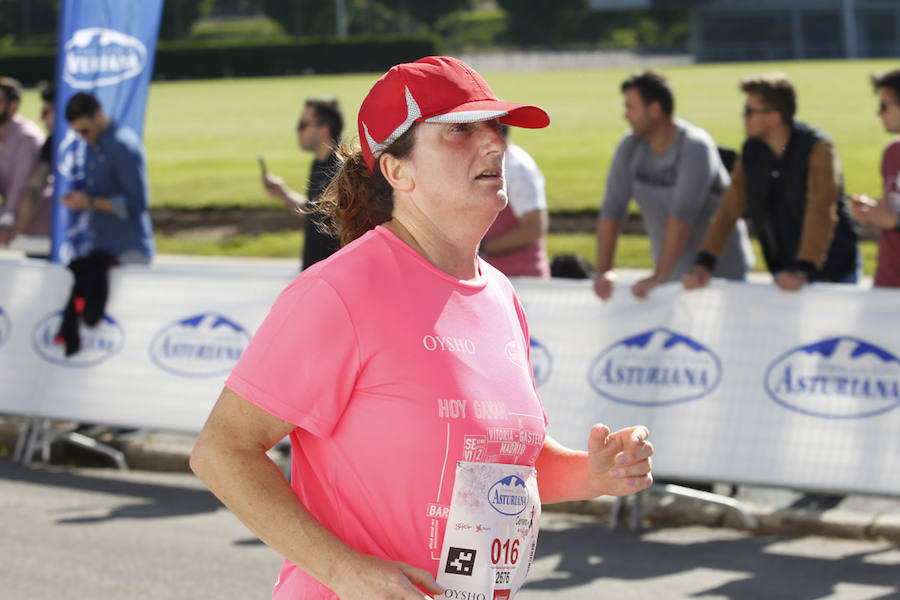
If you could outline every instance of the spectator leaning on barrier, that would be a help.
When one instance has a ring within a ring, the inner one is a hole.
[[[0,77],[0,194],[2,201],[0,208],[0,246],[9,244],[18,234],[24,233],[37,235],[41,232],[33,229],[40,224],[33,224],[23,213],[30,208],[24,200],[26,195],[29,180],[38,162],[40,151],[46,137],[37,124],[17,114],[22,95],[22,85],[13,78]]]
[[[732,173],[732,180],[712,221],[693,270],[683,280],[686,288],[693,289],[707,284],[726,240],[738,219],[748,213],[756,235],[760,242],[767,265],[780,289],[790,291],[816,280],[834,282],[855,283],[860,276],[857,229],[843,202],[843,180],[841,164],[836,149],[823,132],[795,120],[796,96],[792,84],[782,72],[743,78],[739,88],[747,95],[743,115],[747,138],[743,146],[740,159]]]
[[[336,151],[341,138],[343,126],[343,117],[338,101],[334,99],[308,99],[296,128],[300,149],[314,153],[314,159],[310,169],[306,196],[291,189],[282,178],[271,174],[264,175],[263,185],[269,194],[281,200],[290,208],[306,214],[304,247],[302,254],[302,268],[305,269],[336,252],[340,243],[322,229],[330,230],[331,226],[327,217],[321,214],[309,214],[315,211],[315,204],[340,166]]]
[[[49,236],[51,232],[53,187],[54,178],[52,164],[55,112],[54,102],[55,98],[55,88],[53,83],[44,82],[39,86],[42,101],[41,120],[47,132],[47,137],[40,150],[38,162],[33,171],[27,187],[25,199],[20,205],[19,216],[17,223],[21,230],[31,235],[42,236]]]
[[[507,205],[497,216],[481,243],[480,254],[493,266],[508,276],[527,276],[545,278],[550,278],[550,267],[546,249],[545,236],[548,229],[549,219],[545,191],[545,179],[533,158],[523,148],[508,142],[504,158],[504,183],[508,199]],[[509,127],[503,124],[500,131],[504,139],[508,138]]]
[[[667,81],[658,73],[647,71],[629,77],[621,85],[625,109],[624,116],[632,128],[618,144],[607,178],[606,190],[597,225],[597,269],[594,282],[596,294],[604,300],[611,298],[614,286],[613,255],[629,200],[633,197],[640,208],[645,228],[650,240],[655,270],[653,275],[636,283],[631,291],[636,297],[643,298],[657,285],[677,279],[690,270],[710,220],[729,181],[729,175],[720,158],[716,144],[706,131],[684,120],[673,117],[674,99]],[[716,270],[718,276],[742,280],[753,259],[745,227],[742,221],[725,241],[722,259]]]
[[[149,198],[144,150],[137,133],[128,127],[120,126],[105,115],[98,101],[92,94],[81,92],[74,95],[67,103],[65,116],[71,128],[86,141],[84,188],[69,191],[60,200],[70,211],[90,211],[89,227],[94,251],[105,251],[120,263],[149,263],[152,259],[155,249],[149,212]]]
[[[874,286],[900,287],[900,138],[895,138],[885,148],[882,156],[881,169],[883,180],[883,195],[880,201],[876,202],[864,196],[855,196],[853,204],[854,214],[862,225],[880,228],[878,263],[874,278]],[[878,113],[886,132],[895,134],[900,133],[900,68],[889,73],[872,76],[872,83],[880,99]]]

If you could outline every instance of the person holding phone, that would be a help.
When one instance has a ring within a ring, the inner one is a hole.
[[[479,242],[507,201],[502,176],[505,141],[497,130],[501,124],[538,129],[549,125],[549,116],[537,106],[500,101],[477,72],[452,57],[430,57],[394,66],[374,84],[360,107],[358,124],[362,149],[341,148],[342,166],[323,197],[344,245],[335,255],[303,271],[282,293],[234,368],[196,443],[190,463],[195,473],[257,535],[286,558],[273,590],[273,598],[341,599],[514,598],[534,555],[541,504],[638,492],[652,484],[649,433],[642,425],[614,431],[602,424],[587,428],[587,452],[566,449],[546,435],[547,420],[533,380],[526,315],[507,277],[478,257]],[[265,451],[290,434],[293,470],[289,483]]]
[[[333,254],[339,247],[337,240],[324,231],[331,227],[326,218],[316,212],[316,204],[329,181],[339,167],[336,151],[341,138],[343,126],[343,117],[338,101],[334,99],[310,98],[306,102],[296,128],[300,148],[314,154],[305,195],[291,189],[281,177],[266,172],[264,160],[260,157],[263,185],[268,194],[283,201],[287,207],[306,215],[304,231],[305,235],[301,267],[305,269]]]
[[[900,287],[900,138],[893,138],[883,150],[881,169],[883,184],[883,196],[879,202],[864,195],[853,196],[853,212],[861,225],[876,227],[880,232],[877,268],[874,277],[874,285],[878,287]],[[900,68],[887,73],[872,75],[872,83],[879,98],[878,114],[887,133],[900,134]]]

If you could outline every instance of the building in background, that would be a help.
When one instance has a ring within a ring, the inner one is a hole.
[[[674,7],[689,7],[691,12],[691,51],[698,62],[839,58],[894,57],[900,55],[900,3],[896,0],[590,0],[591,9],[598,10],[646,9]]]

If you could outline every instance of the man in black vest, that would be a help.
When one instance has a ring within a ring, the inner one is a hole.
[[[711,223],[692,271],[683,277],[684,288],[693,289],[707,285],[718,256],[737,219],[747,215],[760,242],[767,265],[780,290],[794,291],[813,281],[855,283],[860,275],[857,226],[852,220],[843,201],[843,181],[841,163],[833,144],[822,132],[794,120],[796,98],[793,86],[783,73],[773,73],[742,79],[740,89],[747,95],[743,115],[747,138],[733,172],[731,182]]]
[[[266,173],[263,181],[266,191],[272,196],[282,200],[288,207],[303,213],[309,213],[321,196],[333,176],[341,166],[336,152],[341,136],[343,124],[343,118],[337,99],[308,99],[297,125],[298,142],[301,149],[314,153],[314,158],[310,171],[306,196],[290,188],[281,177]],[[321,217],[316,214],[306,214],[305,231],[305,240],[302,256],[302,268],[304,269],[336,252],[339,247],[338,241],[333,237],[321,231],[318,225]]]

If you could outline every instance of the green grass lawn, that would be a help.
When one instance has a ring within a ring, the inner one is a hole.
[[[169,254],[246,256],[298,258],[303,235],[301,231],[286,230],[281,232],[268,233],[258,236],[239,235],[211,240],[201,240],[179,239],[157,234],[156,239],[158,252]],[[596,247],[595,235],[586,233],[552,233],[547,236],[548,253],[551,259],[559,254],[573,254],[583,256],[595,265]],[[620,268],[651,269],[649,238],[641,235],[621,235],[616,252],[616,266]],[[873,275],[877,254],[877,242],[866,241],[861,244],[866,274]],[[752,242],[756,258],[755,271],[766,271],[765,265],[758,242],[753,238]]]
[[[156,82],[151,86],[145,129],[152,201],[155,207],[190,208],[209,206],[280,206],[262,192],[256,156],[265,156],[270,172],[281,175],[296,189],[304,189],[311,156],[298,150],[294,128],[305,97],[331,95],[340,99],[347,116],[345,134],[356,136],[355,116],[362,98],[379,74],[341,75]],[[844,164],[848,191],[880,196],[880,152],[889,138],[875,115],[876,99],[868,83],[869,73],[897,66],[893,60],[697,64],[664,69],[676,94],[676,114],[707,129],[720,145],[738,147],[743,137],[741,113],[743,98],[737,83],[742,75],[782,69],[794,80],[799,96],[798,118],[824,129],[835,141]],[[552,123],[546,130],[515,130],[512,139],[532,153],[546,176],[549,210],[596,210],[602,198],[607,170],[616,144],[627,128],[622,113],[619,85],[632,69],[569,70],[484,74],[499,97],[538,104],[550,112]],[[158,237],[161,252],[297,256],[297,234],[286,232],[248,238],[238,236],[203,242]],[[618,246],[617,266],[650,266],[646,240],[626,236]],[[550,240],[551,253],[572,252],[594,259],[593,235],[553,235]],[[22,113],[35,120],[40,108],[37,93],[30,89],[23,102]],[[867,249],[867,271],[874,265],[872,244]]]
[[[356,136],[356,115],[360,101],[379,74],[346,75],[155,82],[151,87],[145,131],[153,206],[161,207],[195,207],[215,205],[277,205],[261,191],[256,155],[265,155],[270,171],[283,176],[294,187],[304,189],[310,156],[297,150],[294,127],[305,97],[331,94],[340,100],[347,116],[346,134]],[[869,73],[897,66],[892,60],[706,64],[664,69],[676,94],[676,114],[707,129],[722,146],[738,147],[743,137],[741,110],[743,98],[737,87],[741,75],[783,69],[796,84],[799,98],[798,118],[820,127],[833,137],[844,163],[848,190],[880,196],[879,167],[880,153],[888,138],[875,115],[876,99],[868,83]],[[538,104],[549,111],[553,123],[543,131],[515,130],[512,138],[532,153],[546,176],[550,210],[597,209],[603,194],[606,173],[615,145],[626,129],[618,86],[631,69],[572,70],[521,73],[485,73],[486,79],[501,98]],[[22,114],[36,119],[39,108],[37,93],[30,90],[23,104]]]

